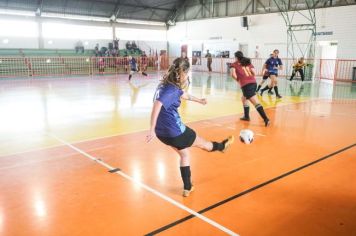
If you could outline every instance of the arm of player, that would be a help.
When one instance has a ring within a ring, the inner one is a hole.
[[[207,103],[207,102],[206,98],[198,98],[194,96],[189,94],[185,91],[184,91],[183,95],[180,97],[183,99],[196,102],[202,104],[202,105],[206,105]]]
[[[230,71],[231,77],[237,81],[238,81],[238,80],[235,68],[231,68]]]
[[[150,129],[149,133],[146,137],[146,141],[149,142],[155,137],[155,128],[158,116],[162,106],[162,103],[160,101],[156,100],[153,105],[152,111],[151,114]]]
[[[252,66],[250,69],[250,70],[253,76],[257,75],[256,74],[255,70]]]

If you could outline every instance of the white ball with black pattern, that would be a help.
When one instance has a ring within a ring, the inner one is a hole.
[[[240,131],[240,141],[243,143],[247,144],[251,144],[253,142],[254,138],[254,134],[252,130],[246,129],[244,129]]]

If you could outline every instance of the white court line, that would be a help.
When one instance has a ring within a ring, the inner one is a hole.
[[[120,170],[120,171],[115,172],[115,174],[119,175],[133,182],[148,191],[159,197],[176,206],[181,209],[186,211],[195,216],[228,234],[228,235],[239,236],[238,234],[232,231],[212,220],[200,214],[167,196],[146,185],[139,181],[124,173]],[[76,151],[80,153],[86,157],[94,161],[110,170],[114,170],[115,168],[95,157],[72,145],[64,140],[58,137],[53,134],[49,134],[49,135],[65,145]]]
[[[38,160],[26,162],[24,163],[20,162],[13,165],[3,167],[0,167],[0,171],[10,169],[22,167],[30,165],[36,164],[53,161],[57,161],[63,158],[66,158],[70,156],[73,156],[73,153],[67,153],[69,154],[64,154],[54,158],[51,157],[50,159]],[[100,147],[94,148],[87,150],[90,152],[100,150],[104,148],[108,148],[116,146],[113,144],[109,144],[111,145],[107,145]]]
[[[255,135],[260,136],[266,137],[267,135],[256,133],[255,134]]]

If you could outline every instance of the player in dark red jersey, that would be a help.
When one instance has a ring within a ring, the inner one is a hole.
[[[264,110],[262,105],[258,102],[256,94],[257,83],[256,83],[254,67],[253,66],[250,59],[243,56],[243,54],[241,51],[237,51],[235,54],[236,61],[231,65],[231,76],[239,83],[242,90],[243,95],[241,98],[244,108],[244,116],[239,119],[243,120],[248,121],[250,120],[249,113],[249,109],[248,100],[253,104],[260,115],[263,119],[266,127],[270,122]]]
[[[141,56],[140,60],[141,64],[140,62],[141,66],[141,71],[144,72],[147,70],[148,58],[146,54],[145,53],[144,51],[143,54]]]

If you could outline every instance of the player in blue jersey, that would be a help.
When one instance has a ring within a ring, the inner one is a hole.
[[[196,132],[184,124],[181,120],[178,110],[181,103],[181,99],[192,101],[205,105],[208,101],[204,98],[197,98],[187,93],[184,89],[187,85],[189,80],[188,72],[189,72],[190,65],[189,61],[182,58],[176,58],[173,62],[168,71],[164,76],[156,91],[151,115],[150,130],[147,136],[147,143],[156,136],[163,143],[171,147],[177,152],[180,157],[180,171],[184,186],[183,192],[183,196],[186,197],[194,190],[191,179],[189,147],[197,147],[209,152],[216,151],[224,152],[234,141],[234,136],[231,136],[221,142],[210,142],[197,135]]]
[[[147,76],[147,74],[146,73],[139,70],[136,59],[131,56],[129,56],[129,62],[128,60],[130,67],[130,71],[129,80],[131,80],[132,76],[135,72],[141,73],[142,75]]]
[[[283,69],[283,65],[281,60],[278,56],[279,54],[279,50],[277,49],[276,48],[273,52],[273,57],[269,58],[265,63],[263,67],[263,70],[267,70],[269,74],[269,76],[271,80],[271,84],[262,89],[260,93],[262,97],[264,91],[269,90],[269,93],[274,88],[276,95],[277,98],[282,98],[278,91],[277,81],[278,71]]]
[[[269,77],[269,73],[267,69],[266,68],[263,72],[262,70],[262,75],[263,75],[262,79],[258,85],[257,90],[256,88],[256,93],[260,90],[262,86]],[[270,58],[274,56],[273,55],[272,52],[269,56]],[[272,91],[271,94],[273,95]]]

